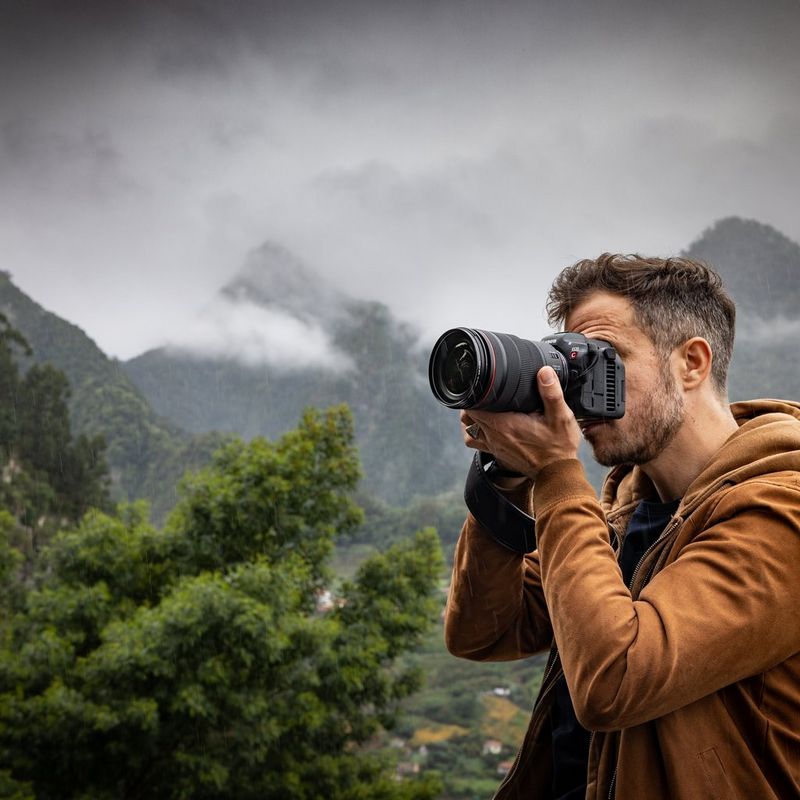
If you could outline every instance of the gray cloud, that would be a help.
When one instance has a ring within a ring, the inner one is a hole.
[[[115,168],[121,159],[107,131],[88,128],[78,132],[56,132],[47,130],[30,118],[17,118],[4,123],[0,131],[0,150],[9,168],[26,172],[47,169],[59,169],[72,163],[83,162],[99,169]]]
[[[51,2],[0,3],[0,237],[5,245],[3,267],[36,299],[83,326],[114,354],[128,357],[165,340],[179,341],[213,294],[238,270],[247,252],[266,239],[279,241],[349,294],[383,300],[430,335],[453,323],[537,333],[542,330],[545,287],[561,265],[606,250],[677,252],[715,219],[731,214],[757,218],[800,240],[796,209],[800,170],[799,56],[800,4],[779,0],[761,6],[717,0],[672,4],[626,0],[539,2],[280,3],[276,2]]]
[[[199,314],[180,329],[175,331],[167,345],[167,349],[199,357],[210,356],[230,359],[249,366],[268,365],[287,371],[311,367],[338,372],[352,368],[352,363],[343,353],[335,348],[329,335],[321,325],[299,319],[281,309],[267,309],[250,302],[238,302],[226,296],[219,296]]]

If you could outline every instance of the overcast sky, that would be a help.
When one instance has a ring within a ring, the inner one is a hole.
[[[666,255],[680,251],[720,216],[739,215],[767,223],[800,241],[800,0],[696,0],[668,3],[641,0],[531,0],[527,2],[164,2],[0,0],[0,264],[34,300],[81,326],[110,354],[125,359],[178,336],[254,248],[267,240],[281,244],[347,294],[384,301],[431,336],[452,325],[472,325],[537,337],[546,331],[542,309],[546,287],[560,267],[607,250]]]

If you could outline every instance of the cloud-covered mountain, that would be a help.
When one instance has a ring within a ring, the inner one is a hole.
[[[454,487],[461,477],[466,457],[458,438],[457,413],[442,408],[432,397],[426,379],[428,351],[420,347],[415,332],[395,318],[384,304],[350,298],[283,248],[269,242],[250,254],[242,270],[209,302],[195,329],[189,329],[185,341],[150,351],[124,364],[127,373],[158,412],[194,432],[216,430],[250,437],[261,434],[274,438],[295,425],[304,406],[324,407],[345,401],[354,412],[367,489],[394,503],[403,502],[415,494],[431,494]]]
[[[221,289],[199,314],[184,327],[172,334],[166,348],[176,356],[212,357],[232,360],[249,367],[268,366],[284,372],[313,368],[341,371],[353,368],[352,360],[333,342],[334,330],[348,316],[347,299],[343,294],[313,274],[297,258],[280,246],[268,242],[249,255],[241,272]]]
[[[314,273],[299,259],[286,249],[273,242],[266,242],[249,255],[241,271],[221,289],[219,296],[238,303],[249,303],[264,309],[271,309],[289,314],[306,323],[311,324],[322,322],[328,325],[342,319],[347,313],[348,300],[346,295]]]
[[[738,217],[728,217],[717,222],[703,233],[686,251],[690,257],[703,260],[715,266],[721,273],[728,289],[736,301],[740,317],[757,317],[767,319],[782,317],[797,318],[800,307],[800,246],[771,226]]]

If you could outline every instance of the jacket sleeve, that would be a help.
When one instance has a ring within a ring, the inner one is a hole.
[[[725,490],[704,527],[677,557],[647,584],[636,601],[631,600],[608,541],[604,518],[579,462],[570,460],[547,466],[538,476],[534,493],[543,586],[572,699],[579,721],[590,730],[614,730],[635,726],[685,706],[732,683],[765,671],[800,651],[800,494],[797,487],[764,478]]]
[[[499,661],[523,658],[548,648],[552,642],[553,634],[542,590],[538,551],[523,556],[498,544],[470,513],[462,529],[455,552],[451,585],[445,615],[445,640],[448,650],[454,655],[477,661]],[[528,504],[518,495],[513,501],[521,507]]]

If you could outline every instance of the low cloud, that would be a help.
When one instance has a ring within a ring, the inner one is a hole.
[[[220,296],[199,315],[171,337],[166,349],[198,357],[223,358],[234,360],[247,366],[267,366],[286,371],[296,370],[311,367],[338,371],[349,369],[352,365],[348,357],[334,347],[328,333],[319,326],[299,319],[279,309],[267,309],[245,301],[237,301],[225,296]]]
[[[766,333],[772,341],[787,341],[792,342],[800,336],[800,320],[796,317],[787,317],[783,315],[775,315],[768,318],[754,313],[737,314],[737,329],[736,334],[737,342],[741,341],[764,342]]]

